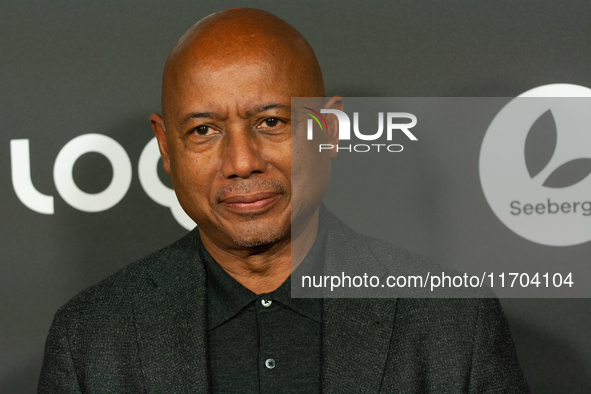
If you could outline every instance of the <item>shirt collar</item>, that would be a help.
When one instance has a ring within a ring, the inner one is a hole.
[[[207,295],[208,301],[207,305],[208,321],[208,329],[213,329],[231,318],[253,301],[257,299],[257,295],[238,282],[225,271],[221,267],[211,256],[207,251],[203,245],[201,251],[205,264],[207,279]]]
[[[293,275],[295,280],[304,274],[309,275],[313,272],[321,271],[324,264],[324,252],[327,235],[326,227],[321,219],[317,236],[312,247],[300,265],[292,275],[273,292],[257,295],[245,287],[228,274],[213,258],[201,243],[200,250],[206,270],[207,280],[208,310],[208,329],[212,329],[229,320],[254,301],[261,300],[269,300],[280,303],[299,314],[321,323],[322,313],[322,300],[317,298],[291,298],[291,280]]]

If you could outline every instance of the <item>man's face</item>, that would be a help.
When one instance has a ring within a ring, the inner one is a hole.
[[[284,63],[261,56],[226,65],[223,60],[200,59],[199,64],[191,65],[189,61],[175,77],[165,115],[166,134],[156,132],[163,155],[164,168],[171,174],[176,193],[182,206],[204,234],[218,245],[226,248],[249,247],[273,243],[290,238],[292,194],[291,172],[292,168],[291,153],[291,97],[309,94],[305,81],[297,81]],[[298,171],[312,174],[328,166],[326,155],[314,155],[313,145],[308,143],[301,149],[309,149],[309,154],[304,152],[297,161]],[[318,203],[325,191],[312,187],[297,196],[303,206]]]

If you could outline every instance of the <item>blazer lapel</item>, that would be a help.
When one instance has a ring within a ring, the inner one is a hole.
[[[322,387],[324,393],[341,393],[345,392],[366,393],[378,393],[383,376],[393,332],[397,298],[382,299],[368,298],[335,298],[346,296],[339,292],[325,292],[323,307]],[[334,216],[323,205],[321,213],[328,229],[325,260],[325,274],[368,275],[382,276],[385,271],[383,265],[376,259],[360,236]]]
[[[150,269],[149,274],[155,283],[154,287],[138,295],[134,301],[134,316],[136,324],[139,351],[147,392],[152,393],[205,393],[209,391],[209,382],[207,360],[206,303],[205,272],[197,246],[200,241],[196,230],[169,248],[158,258]]]

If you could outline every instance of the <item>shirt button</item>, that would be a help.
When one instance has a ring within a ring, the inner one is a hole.
[[[265,362],[265,366],[269,369],[273,369],[275,366],[275,360],[273,359],[267,359]]]
[[[267,308],[271,306],[272,302],[272,300],[268,300],[262,299],[261,302],[262,306]]]

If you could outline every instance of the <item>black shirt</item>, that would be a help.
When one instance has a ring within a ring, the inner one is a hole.
[[[236,281],[217,264],[206,250],[202,248],[207,274],[208,313],[207,318],[208,329],[209,361],[211,384],[214,393],[320,393],[322,299],[309,298],[291,298],[291,276],[274,292],[257,295]],[[317,238],[312,248],[296,272],[301,272],[303,268],[323,264],[326,233],[320,229]]]

